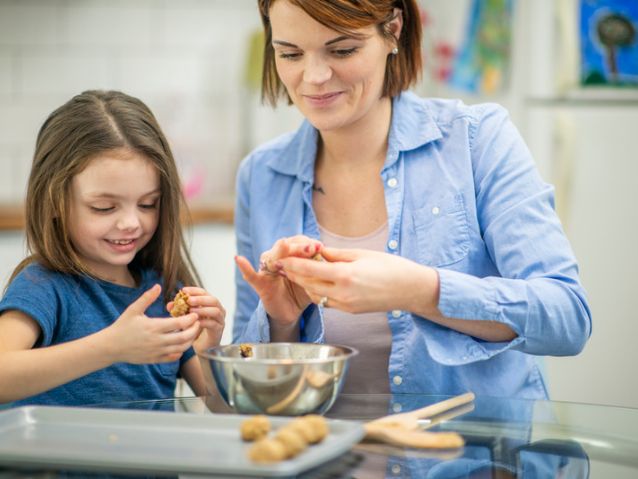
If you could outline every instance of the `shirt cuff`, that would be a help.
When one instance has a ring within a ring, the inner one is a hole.
[[[500,309],[495,297],[495,290],[483,280],[474,276],[446,269],[437,269],[440,285],[439,303],[438,308],[445,317],[470,320],[479,318],[487,320],[499,321]]]
[[[503,319],[501,307],[496,299],[497,294],[493,285],[488,281],[466,274],[444,269],[438,269],[440,284],[439,310],[446,317],[467,320],[487,320],[498,321],[510,327],[519,335],[510,341],[498,342],[484,341],[465,334],[434,323],[426,319],[414,316],[418,328],[424,335],[426,346],[431,357],[442,365],[457,366],[485,360],[511,349],[524,342],[524,338],[519,329],[512,323]]]

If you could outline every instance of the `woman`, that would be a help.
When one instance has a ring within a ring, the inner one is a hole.
[[[454,394],[469,390],[485,395],[546,398],[547,391],[533,355],[573,355],[582,350],[591,330],[591,317],[575,260],[553,208],[553,188],[541,181],[526,145],[502,108],[491,104],[468,106],[458,101],[422,99],[406,91],[419,75],[421,33],[415,0],[328,0],[259,0],[265,34],[263,98],[274,104],[284,96],[306,116],[300,128],[255,150],[242,164],[237,181],[238,301],[233,333],[237,341],[305,341],[349,344],[359,349],[345,387],[345,391]]]

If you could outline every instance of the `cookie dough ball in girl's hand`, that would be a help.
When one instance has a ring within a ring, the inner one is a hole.
[[[181,290],[179,290],[174,299],[172,311],[170,312],[171,316],[176,317],[188,314],[190,310],[190,306],[188,302],[190,296]]]

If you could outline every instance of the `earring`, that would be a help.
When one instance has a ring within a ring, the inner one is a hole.
[[[399,51],[397,47],[394,47],[391,52],[392,55],[397,55]]]

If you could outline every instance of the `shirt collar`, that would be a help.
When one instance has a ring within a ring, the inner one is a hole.
[[[397,153],[389,155],[386,167],[397,160],[399,151],[407,151],[415,149],[442,137],[441,131],[426,104],[425,100],[410,92],[404,92],[393,99],[393,108],[389,139],[389,150]],[[301,180],[307,182],[312,182],[314,175],[314,161],[307,161],[307,158],[316,158],[318,131],[305,119],[301,126],[293,135],[291,139],[278,155],[272,156],[268,162],[269,167],[282,174],[296,176]]]

